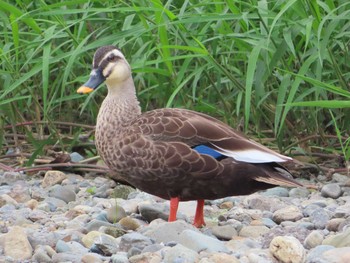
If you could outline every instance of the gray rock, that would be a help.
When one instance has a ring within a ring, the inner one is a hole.
[[[249,196],[245,199],[245,203],[247,203],[247,207],[250,209],[258,209],[264,211],[270,211],[272,210],[276,200],[275,201],[273,197],[268,197],[256,194],[252,194],[254,195]]]
[[[335,234],[337,235],[330,236],[325,239],[324,240],[322,244],[325,245],[330,245],[336,247],[350,247],[350,228],[346,229],[345,230],[345,231],[341,233]]]
[[[133,247],[135,247],[141,250],[147,246],[154,244],[154,241],[150,238],[141,234],[136,232],[131,232],[133,233],[129,233],[122,236],[120,242],[119,247],[121,251],[126,251],[126,252]]]
[[[341,196],[342,194],[342,190],[339,184],[335,183],[330,183],[332,184],[327,184],[322,187],[321,191],[321,195],[324,197],[329,197],[335,199]]]
[[[261,239],[262,247],[264,248],[268,248],[273,238],[277,236],[292,236],[296,238],[301,242],[305,242],[304,241],[311,231],[305,228],[302,228],[298,225],[294,225],[292,226],[287,226],[285,227],[277,226],[271,229],[268,233],[264,235],[262,241]]]
[[[158,218],[160,218],[166,221],[168,220],[169,211],[168,207],[167,207],[163,205],[151,204],[153,205],[147,204],[141,204],[138,209],[143,218],[149,222],[150,222]]]
[[[128,251],[128,255],[127,253],[129,260],[130,258],[131,257],[141,254],[142,250],[136,247],[131,247]]]
[[[275,188],[271,188],[262,193],[262,195],[267,196],[274,196],[283,197],[287,197],[289,196],[289,192],[288,189],[281,187],[273,187]]]
[[[324,262],[331,263],[346,263],[350,262],[350,247],[343,247],[341,248],[336,248],[329,250],[326,251],[322,253],[322,257],[320,257],[326,261]]]
[[[47,245],[51,247],[55,247],[57,241],[63,238],[63,235],[57,232],[58,231],[52,232],[47,232],[39,229],[37,230],[29,231],[28,234],[28,239],[32,247],[35,248],[38,246],[43,246]]]
[[[53,263],[60,263],[64,262],[75,263],[80,263],[82,262],[81,259],[83,255],[77,254],[79,253],[72,252],[68,252],[66,253],[57,253],[53,255],[52,260]]]
[[[153,245],[146,246],[142,251],[142,253],[151,252],[155,252],[160,250],[164,248],[164,246],[160,244],[151,244]]]
[[[324,229],[326,226],[330,218],[329,217],[329,216],[323,208],[319,208],[317,209],[316,209],[310,213],[309,217],[311,221],[314,225],[316,229]]]
[[[252,249],[247,252],[246,257],[249,259],[249,263],[272,263],[271,255],[267,249]],[[241,261],[236,260],[239,262]],[[242,259],[241,257],[240,260]]]
[[[44,246],[38,245],[40,246],[36,247],[34,254],[32,258],[33,260],[37,262],[48,263],[52,262],[52,258],[55,253],[56,255],[56,251],[54,250],[49,246],[45,245]]]
[[[295,198],[305,198],[309,196],[310,195],[310,191],[307,188],[303,187],[298,187],[296,188],[292,188],[289,192],[289,196]]]
[[[110,227],[114,226],[111,223],[99,220],[92,220],[87,224],[86,225],[86,230],[89,232],[94,230],[98,230],[101,226]]]
[[[350,204],[346,204],[344,205],[338,206],[335,211],[333,216],[336,218],[345,218],[350,216]]]
[[[62,240],[58,240],[55,247],[57,253],[63,253],[71,251],[71,250],[67,243]]]
[[[116,239],[111,236],[107,235],[102,235],[97,239],[95,240],[94,244],[99,250],[103,252],[103,255],[110,256],[113,254],[117,253],[119,250],[118,245]]]
[[[84,158],[84,157],[78,153],[77,152],[73,152],[70,154],[71,162],[79,162],[85,159]]]
[[[227,242],[227,246],[232,252],[233,250],[233,255],[238,258],[240,258],[244,255],[245,255],[250,251],[253,249],[259,249],[262,247],[261,246],[256,240],[249,238],[246,238],[242,239],[233,239]]]
[[[107,216],[107,212],[105,211],[100,212],[98,215],[97,215],[95,219],[98,220],[108,222]]]
[[[324,236],[322,232],[320,231],[314,230],[316,231],[312,231],[306,238],[304,242],[304,245],[307,249],[311,249],[317,246],[321,245],[324,238]]]
[[[187,229],[182,232],[179,237],[179,243],[188,248],[193,250],[197,252],[204,251],[204,250],[210,253],[211,252],[228,252],[227,248],[222,241],[219,240],[208,236],[203,234],[202,233]]]
[[[157,225],[152,224],[148,227],[143,230],[143,234],[153,239],[158,243],[162,243],[160,242],[166,243],[172,241],[179,242],[179,237],[181,233],[185,230],[192,229],[190,230],[198,231],[196,228],[189,224],[183,221],[178,220],[180,221],[170,222],[163,222]]]
[[[127,253],[125,252],[118,252],[118,253],[111,256],[111,262],[114,263],[129,263],[128,256],[127,258]]]
[[[249,225],[251,226],[244,226],[239,233],[239,236],[244,237],[248,237],[257,238],[269,232],[271,230],[267,227],[262,225],[263,226],[256,225],[258,226]]]
[[[229,225],[233,227],[238,232],[242,229],[243,225],[241,222],[235,219],[228,219],[227,221],[223,221],[219,222],[219,225],[222,226]]]
[[[56,250],[59,254],[60,252],[64,253],[69,252],[80,254],[82,255],[88,253],[88,249],[86,248],[81,244],[75,241],[71,241],[65,242],[61,240],[59,240],[56,245]],[[57,245],[58,243],[59,247],[57,247]],[[61,243],[64,242],[65,244]],[[63,242],[60,242],[61,241]]]
[[[264,225],[269,228],[271,228],[277,225],[274,221],[269,218],[262,218],[261,220]]]
[[[49,189],[49,196],[52,197],[59,199],[67,203],[71,202],[76,200],[76,195],[74,191],[69,187],[67,186],[55,185]]]
[[[0,185],[11,185],[18,182],[18,181],[25,180],[26,180],[27,176],[27,175],[23,173],[17,172],[5,171],[7,172],[2,173],[0,177]]]
[[[299,208],[295,206],[288,206],[274,212],[273,215],[273,220],[278,224],[284,221],[296,221],[302,218],[303,216],[303,215]]]
[[[332,176],[332,180],[338,183],[343,184],[347,183],[349,181],[349,177],[348,176],[337,173],[334,173]]]
[[[277,236],[271,241],[269,251],[270,249],[271,254],[281,262],[286,263],[300,263],[304,262],[305,258],[305,250],[300,242],[295,238],[291,236]]]
[[[322,256],[324,252],[334,249],[334,247],[333,246],[325,245],[320,245],[310,250],[306,258],[306,263],[328,263],[330,262],[326,261],[325,260]]]
[[[199,256],[196,252],[191,249],[190,249],[179,244],[177,244],[177,245],[168,249],[164,252],[164,262],[169,262],[178,263],[182,262],[185,263],[194,263],[198,262]]]
[[[313,212],[318,210],[324,207],[316,203],[311,203],[313,204],[310,204],[304,207],[302,211],[304,216],[307,217],[309,217]]]
[[[212,234],[218,238],[222,240],[228,240],[233,239],[231,238],[238,235],[238,234],[236,230],[233,226],[229,225],[224,225],[226,226],[214,226],[212,229]]]

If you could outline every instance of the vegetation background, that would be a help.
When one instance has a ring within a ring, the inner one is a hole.
[[[349,132],[350,124],[350,2],[346,0],[281,0],[277,1],[255,0],[172,0],[94,1],[84,0],[68,1],[20,0],[0,1],[0,137],[3,154],[17,151],[29,153],[23,163],[30,165],[37,156],[45,154],[50,145],[65,151],[80,149],[88,155],[96,154],[92,144],[82,142],[82,134],[89,136],[106,89],[102,87],[88,97],[76,94],[76,90],[89,76],[93,53],[99,46],[113,44],[121,49],[131,64],[139,97],[144,110],[162,107],[182,107],[207,113],[218,118],[243,131],[254,138],[295,156],[299,154],[314,156],[341,155],[344,161],[350,158]]]

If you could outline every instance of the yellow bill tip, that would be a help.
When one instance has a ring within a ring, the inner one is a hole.
[[[92,88],[85,86],[81,86],[77,91],[77,93],[84,94],[86,94],[92,92],[93,90]]]

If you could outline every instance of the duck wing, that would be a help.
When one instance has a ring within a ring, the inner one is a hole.
[[[165,108],[151,111],[144,113],[133,123],[133,127],[146,136],[150,136],[154,141],[175,142],[182,142],[201,153],[208,154],[218,159],[220,155],[233,158],[237,161],[251,163],[260,163],[283,162],[292,160],[292,158],[282,155],[256,142],[249,139],[240,133],[224,123],[208,115],[197,112],[184,109],[169,109]]]

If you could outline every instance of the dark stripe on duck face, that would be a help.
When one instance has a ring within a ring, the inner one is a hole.
[[[111,46],[104,46],[96,50],[93,60],[93,68],[98,68],[99,66],[99,65],[108,52],[113,51],[111,50],[118,49],[114,46],[109,45]]]
[[[224,158],[226,158],[226,156],[225,156],[211,148],[205,145],[199,145],[192,148],[198,152],[198,153],[202,154],[206,154],[218,160],[220,160]]]

